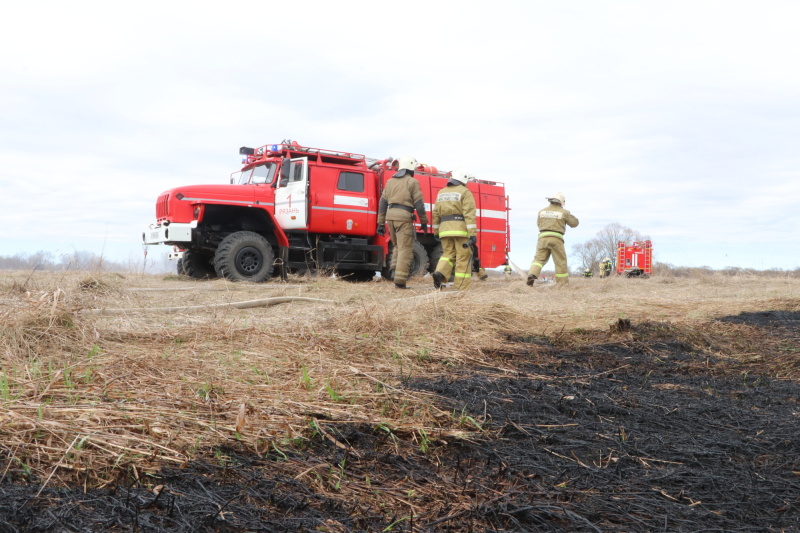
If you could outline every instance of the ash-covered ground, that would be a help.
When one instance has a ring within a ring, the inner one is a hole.
[[[0,532],[362,531],[446,531],[759,532],[800,531],[800,385],[790,372],[800,351],[800,312],[768,311],[727,317],[715,325],[740,329],[727,333],[760,350],[735,357],[715,344],[714,331],[692,331],[664,323],[620,323],[618,332],[572,332],[547,338],[517,338],[514,352],[493,354],[490,365],[456,368],[446,378],[405,380],[405,388],[434,392],[441,398],[437,407],[481,430],[468,440],[433,434],[402,435],[380,425],[329,423],[306,447],[254,455],[236,447],[217,449],[205,460],[103,489],[41,487],[42,480],[23,481],[6,461],[0,461],[6,473],[0,486]]]

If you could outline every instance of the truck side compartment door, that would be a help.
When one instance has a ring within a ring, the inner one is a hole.
[[[376,184],[372,173],[353,170],[340,170],[333,193],[333,232],[342,234],[365,235],[372,235],[377,222],[377,192],[375,188]]]
[[[284,165],[289,164],[290,168],[288,175],[288,180],[282,180],[275,192],[275,217],[284,230],[299,229],[306,229],[308,222],[308,157],[301,157],[282,162]]]
[[[481,261],[483,268],[492,268],[502,265],[505,261],[510,245],[508,241],[508,219],[507,200],[502,187],[483,183],[478,183],[476,188],[470,183],[470,189],[475,196],[478,209],[478,244]]]

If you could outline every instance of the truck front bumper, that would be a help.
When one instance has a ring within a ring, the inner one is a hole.
[[[186,245],[192,242],[192,230],[197,227],[197,221],[195,220],[189,223],[165,223],[160,225],[154,224],[148,225],[143,232],[142,236],[143,244],[149,245],[160,244],[167,244]]]

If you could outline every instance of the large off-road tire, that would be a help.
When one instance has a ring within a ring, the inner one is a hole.
[[[432,273],[436,271],[437,266],[440,259],[443,254],[443,248],[441,242],[437,242],[435,246],[432,249],[429,255],[429,259],[428,272],[432,274]]]
[[[420,242],[416,241],[414,243],[411,266],[410,267],[409,278],[419,275],[424,275],[428,268],[429,261],[427,253],[423,245]],[[383,278],[389,280],[393,279],[394,271],[390,270],[389,266],[391,263],[391,257],[394,252],[394,247],[392,246],[386,259],[387,266],[382,269],[381,274]]]
[[[180,260],[179,272],[194,279],[212,279],[218,277],[212,262],[213,257],[210,253],[194,250],[186,250],[183,256]]]
[[[263,282],[271,277],[274,266],[274,253],[267,239],[256,233],[248,231],[241,231],[227,236],[219,245],[215,254],[214,265],[217,275],[233,281],[240,281]]]
[[[183,267],[183,259],[181,258],[177,260],[177,264],[176,268],[177,274],[182,276],[185,275],[185,271]]]

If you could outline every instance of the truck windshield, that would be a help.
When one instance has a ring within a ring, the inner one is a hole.
[[[271,183],[274,177],[276,165],[270,162],[263,165],[258,166],[253,169],[252,177],[250,183],[253,184],[260,184]]]
[[[247,169],[249,170],[239,172],[232,174],[231,183],[234,184],[248,184],[250,176],[252,172],[252,169]]]

